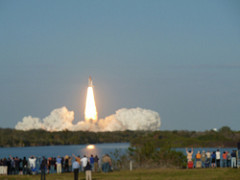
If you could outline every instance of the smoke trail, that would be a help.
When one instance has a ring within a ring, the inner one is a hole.
[[[54,110],[50,114],[50,115],[41,120],[38,118],[30,116],[24,117],[22,121],[17,123],[18,124],[14,127],[19,130],[42,129],[49,131],[61,131],[67,129],[73,131],[81,130],[82,131],[113,131],[136,130],[158,130],[161,124],[160,117],[158,113],[151,110],[144,109],[140,108],[136,108],[128,109],[125,108],[117,110],[116,113],[98,121],[98,122],[94,123],[83,121],[78,122],[77,124],[73,124],[74,116],[74,111],[69,111],[66,107],[62,107]]]

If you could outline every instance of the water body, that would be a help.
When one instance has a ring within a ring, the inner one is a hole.
[[[121,149],[122,153],[126,151],[130,145],[129,143],[104,143],[100,144],[94,144],[94,148],[92,149],[87,149],[88,145],[67,145],[51,146],[47,146],[27,147],[18,147],[4,148],[0,148],[0,158],[9,157],[9,155],[13,156],[14,157],[19,156],[17,157],[23,158],[24,156],[28,158],[29,157],[33,155],[37,157],[43,157],[41,156],[50,157],[63,156],[68,155],[72,156],[72,154],[83,156],[83,155],[90,156],[91,154],[96,155],[100,157],[107,153],[114,152],[116,148],[117,149]]]
[[[70,155],[70,156],[73,154],[82,156],[85,155],[89,157],[91,154],[96,155],[100,157],[107,153],[109,154],[117,149],[120,149],[122,153],[126,152],[126,151],[130,145],[130,143],[103,143],[101,144],[94,144],[94,148],[92,149],[87,149],[88,145],[70,145],[48,146],[26,147],[18,147],[4,148],[0,148],[0,158],[9,157],[9,155],[13,156],[14,157],[19,156],[17,157],[23,158],[24,156],[28,158],[29,157],[33,155],[37,157],[41,157],[43,156],[48,157],[52,157]],[[194,151],[193,156],[194,158],[198,150],[199,151],[205,150],[205,152],[209,151],[212,152],[217,150],[218,149],[220,150],[221,154],[225,151],[232,152],[232,150],[237,150],[237,148],[194,148],[193,151]],[[186,152],[185,148],[174,148],[178,151],[179,151],[183,152],[186,156]],[[187,149],[190,150],[190,148]]]

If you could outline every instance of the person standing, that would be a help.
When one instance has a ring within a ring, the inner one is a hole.
[[[8,171],[8,165],[7,167],[8,163],[7,165],[7,159],[5,157],[3,160],[3,174],[5,175],[9,174],[7,173]]]
[[[227,153],[224,151],[222,155],[223,168],[227,167]]]
[[[211,160],[211,154],[209,150],[206,152],[206,156],[207,158],[205,167],[208,167],[209,168]]]
[[[82,165],[82,170],[84,171],[88,161],[88,159],[85,154],[84,157],[80,160]]]
[[[45,180],[46,179],[45,175],[46,177],[47,162],[47,160],[45,158],[44,156],[40,165],[41,175],[41,180]]]
[[[27,165],[27,161],[26,157],[23,157],[23,175],[26,175],[27,173],[27,167],[28,169]]]
[[[81,162],[81,158],[80,155],[76,156],[77,155],[73,154],[72,155],[79,164],[79,166]]]
[[[72,165],[72,168],[74,172],[74,180],[78,180],[78,178],[79,170],[80,166],[77,160],[76,161],[76,157],[75,160]]]
[[[217,149],[216,154],[216,166],[219,167],[220,167],[220,162],[221,154],[219,150],[220,149]]]
[[[190,150],[189,151],[187,147],[186,149],[187,159],[188,165],[187,163],[187,168],[193,168],[193,163],[192,158],[193,152],[193,148]]]
[[[102,168],[103,172],[107,173],[107,172],[111,171],[112,162],[110,156],[107,154],[102,157],[102,162],[101,160],[102,164]]]
[[[92,169],[93,171],[94,165],[94,158],[92,154],[91,154],[90,158],[89,158]]]
[[[4,171],[3,168],[4,170],[3,165],[3,161],[4,160],[0,159],[0,175],[5,174],[3,173]]]
[[[231,166],[232,168],[236,167],[236,151],[234,150],[232,150],[231,157]]]
[[[191,151],[190,149],[189,152],[187,148],[186,149],[187,158],[188,162],[192,161],[193,149],[193,147]]]
[[[57,168],[57,173],[62,173],[62,159],[59,155],[56,160]]]
[[[216,160],[216,154],[214,150],[211,156],[212,160],[212,165],[211,163],[212,167],[213,168],[217,166],[215,164]]]
[[[88,160],[86,167],[84,168],[86,179],[87,180],[92,180],[92,170],[91,172],[92,168],[90,163]]]
[[[10,155],[11,171],[10,170],[11,174],[15,174],[15,163],[14,158]]]
[[[72,170],[72,157],[69,157],[68,161],[69,169],[70,173]]]
[[[108,155],[110,154],[106,154],[107,158],[107,166],[108,172],[112,171],[112,161],[110,156]]]
[[[52,157],[50,161],[50,172],[51,174],[55,173],[55,172],[56,158]]]
[[[196,168],[201,168],[202,166],[201,158],[201,154],[199,150],[196,155]]]
[[[97,172],[99,168],[99,167],[98,163],[99,159],[97,155],[94,157],[94,172]]]
[[[20,157],[19,162],[19,174],[22,175],[23,173],[23,161]]]
[[[14,158],[15,164],[15,174],[18,175],[19,173],[19,163],[20,161],[18,157],[17,156]]]
[[[28,159],[30,167],[32,174],[36,174],[36,157],[34,156],[32,156]]]
[[[206,154],[204,149],[201,154],[202,167],[205,168],[206,158]]]
[[[226,150],[227,156],[227,167],[231,167],[231,153],[227,151]]]
[[[65,164],[64,168],[64,172],[69,172],[69,156],[67,154],[64,159],[64,163],[65,161],[64,166]]]
[[[64,172],[64,168],[65,164],[63,163],[65,163],[64,158],[63,156],[61,159],[61,172]]]

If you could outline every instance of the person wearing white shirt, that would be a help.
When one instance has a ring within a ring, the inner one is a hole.
[[[83,158],[82,157],[80,161],[81,161],[82,166],[82,170],[83,172],[85,167],[86,167],[88,160],[88,158],[86,156],[85,154]]]
[[[219,150],[220,149],[217,149],[216,154],[216,163],[217,167],[220,167],[220,162],[221,154]]]
[[[31,156],[28,160],[29,161],[29,165],[32,172],[34,175],[36,172],[36,157],[35,156]]]

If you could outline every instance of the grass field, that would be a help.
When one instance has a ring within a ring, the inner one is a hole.
[[[240,169],[222,168],[218,169],[190,169],[192,170],[184,169],[139,169],[131,171],[119,171],[108,173],[93,173],[93,180],[159,180],[164,179],[168,180],[183,179],[189,180],[196,179],[203,180],[207,179],[224,180],[224,179],[229,180],[240,180]],[[25,176],[21,175],[16,176],[0,176],[0,180],[40,180],[40,175],[34,175],[30,176],[30,175]],[[73,173],[65,173],[63,174],[58,174],[46,175],[46,180],[69,180],[73,179]],[[84,180],[85,178],[83,173],[79,173],[79,180]]]

